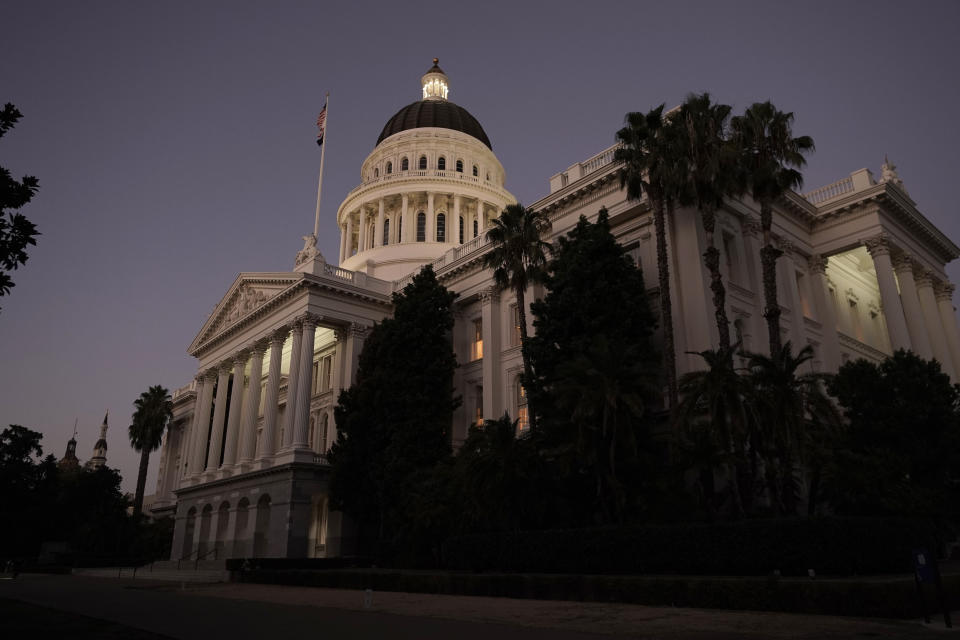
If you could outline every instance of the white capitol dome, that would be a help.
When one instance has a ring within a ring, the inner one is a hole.
[[[505,174],[480,123],[465,109],[449,101],[449,80],[434,58],[434,64],[421,79],[422,99],[401,109],[386,123],[373,150],[361,167],[361,184],[352,190],[339,207],[337,219],[341,234],[339,263],[345,269],[360,271],[384,280],[399,279],[451,249],[465,245],[464,250],[472,249],[492,219],[497,217],[506,205],[517,201],[504,187]]]

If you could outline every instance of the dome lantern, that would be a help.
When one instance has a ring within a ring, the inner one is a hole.
[[[444,101],[448,100],[449,84],[448,78],[438,65],[438,58],[433,58],[433,65],[421,79],[422,91],[422,100],[440,100]]]

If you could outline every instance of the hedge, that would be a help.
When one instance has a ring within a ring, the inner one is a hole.
[[[937,528],[931,521],[900,518],[853,518],[829,517],[810,519],[768,519],[709,524],[654,525],[579,529],[528,531],[466,535],[447,540],[442,548],[445,568],[457,570],[585,574],[674,574],[764,576],[778,570],[783,575],[806,576],[810,568],[818,575],[857,575],[913,572],[911,550],[923,547],[935,553],[942,545]]]

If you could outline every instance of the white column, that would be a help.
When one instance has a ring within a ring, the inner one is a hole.
[[[415,221],[411,219],[408,213],[408,194],[404,192],[401,196],[401,226],[402,236],[399,241],[403,243],[408,243],[413,241],[413,237],[411,235],[411,231],[415,226]]]
[[[226,415],[227,411],[228,390],[230,371],[229,363],[225,362],[220,365],[218,378],[209,452],[205,470],[215,470],[219,468],[222,449]]]
[[[784,252],[785,259],[781,261],[780,270],[785,272],[787,288],[790,300],[791,312],[791,329],[792,353],[795,355],[807,345],[804,323],[804,313],[797,280],[797,266],[793,258],[794,248],[792,244],[784,242],[780,245]]]
[[[352,214],[347,214],[346,233],[346,242],[345,259],[350,258],[353,254],[353,218]]]
[[[197,434],[199,430],[198,422],[199,416],[199,407],[203,393],[204,383],[204,375],[197,375],[195,378],[196,382],[195,389],[195,396],[192,416],[189,428],[185,428],[185,433],[186,437],[183,441],[182,457],[181,468],[185,463],[186,467],[178,470],[177,477],[180,478],[194,473],[193,458],[195,447],[195,442],[198,438]]]
[[[292,341],[289,374],[283,428],[283,440],[280,449],[287,449],[293,441],[293,435],[296,413],[296,399],[300,382],[299,372],[302,340],[302,324],[299,320],[293,324],[292,333]]]
[[[908,330],[900,295],[897,288],[890,256],[890,244],[887,236],[882,234],[866,240],[864,243],[874,262],[884,315],[886,322],[892,349],[911,350],[910,334]]]
[[[373,247],[379,247],[383,246],[382,239],[383,241],[383,236],[385,212],[385,203],[384,198],[381,197],[378,202],[378,212],[375,229]]]
[[[270,360],[267,385],[264,402],[264,424],[259,455],[259,460],[272,456],[275,451],[276,432],[278,413],[279,389],[281,373],[282,348],[286,338],[287,332],[285,328],[273,334],[270,340]]]
[[[202,473],[205,467],[208,443],[208,436],[211,423],[210,414],[212,403],[216,371],[210,370],[202,374],[204,383],[196,415],[196,427],[192,458],[189,471],[192,476]]]
[[[461,196],[455,193],[453,200],[453,219],[452,223],[448,225],[453,231],[448,241],[459,244],[460,242],[461,232],[465,241],[466,239],[466,230],[461,228]]]
[[[480,236],[484,234],[486,228],[485,213],[485,205],[482,200],[478,199],[477,204],[476,221],[477,219],[478,234],[476,235]]]
[[[500,334],[501,320],[499,291],[492,286],[481,294],[481,307],[483,350],[482,367],[483,389],[483,417],[485,421],[500,418],[502,411],[500,393],[501,378],[500,373]]]
[[[303,321],[299,381],[296,398],[296,409],[294,438],[292,443],[294,448],[309,448],[308,437],[311,398],[312,394],[312,374],[315,334],[318,319],[308,314]]]
[[[760,225],[756,220],[748,219],[741,224],[743,234],[744,246],[749,274],[748,282],[753,295],[754,303],[752,307],[750,320],[751,350],[760,353],[765,353],[769,352],[768,333],[765,320],[763,316],[764,308],[762,277],[762,266],[760,254]]]
[[[809,263],[811,279],[811,292],[821,326],[821,349],[820,358],[825,372],[836,372],[840,365],[839,337],[836,329],[837,321],[835,305],[829,291],[829,286],[825,272],[828,266],[828,259],[819,255],[815,255],[810,258]]]
[[[361,203],[359,211],[359,232],[358,253],[366,250],[367,236],[366,232],[367,228],[367,219],[365,207]]]
[[[953,381],[957,379],[956,371],[953,365],[947,340],[940,318],[933,289],[933,281],[932,274],[926,270],[918,271],[916,278],[917,290],[924,321],[929,337],[934,356],[941,364],[942,370],[950,376]]]
[[[340,232],[339,259],[338,264],[343,262],[346,257],[346,231],[344,226],[338,224],[338,228]]]
[[[894,267],[900,287],[900,295],[911,343],[915,352],[926,360],[934,357],[929,335],[923,316],[913,272],[912,259],[907,255],[899,255],[893,262]]]
[[[240,464],[246,464],[252,461],[255,453],[256,443],[256,427],[258,419],[263,358],[266,346],[262,341],[255,344],[251,351],[249,383],[244,397],[245,403],[243,414],[243,420],[240,431]]]
[[[954,289],[954,284],[940,282],[936,287],[935,291],[940,320],[948,345],[955,372],[960,373],[960,335],[958,331],[955,313],[952,303],[952,296]]]
[[[426,230],[426,242],[436,242],[436,223],[434,205],[435,194],[432,192],[428,192],[427,195]]]
[[[240,442],[240,431],[243,403],[245,368],[248,355],[244,352],[240,352],[234,359],[233,379],[226,431],[226,441],[223,467],[231,467],[236,463],[238,446]]]

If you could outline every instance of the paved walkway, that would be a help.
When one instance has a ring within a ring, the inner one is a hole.
[[[257,638],[322,633],[324,638],[419,638],[446,637],[509,640],[513,638],[599,639],[613,636],[662,639],[713,638],[913,638],[952,637],[941,622],[928,626],[915,622],[788,614],[651,607],[632,605],[376,592],[370,609],[365,608],[363,591],[265,585],[230,584],[201,586],[85,577],[24,575],[17,581],[0,583],[0,596],[109,620],[176,638]]]

